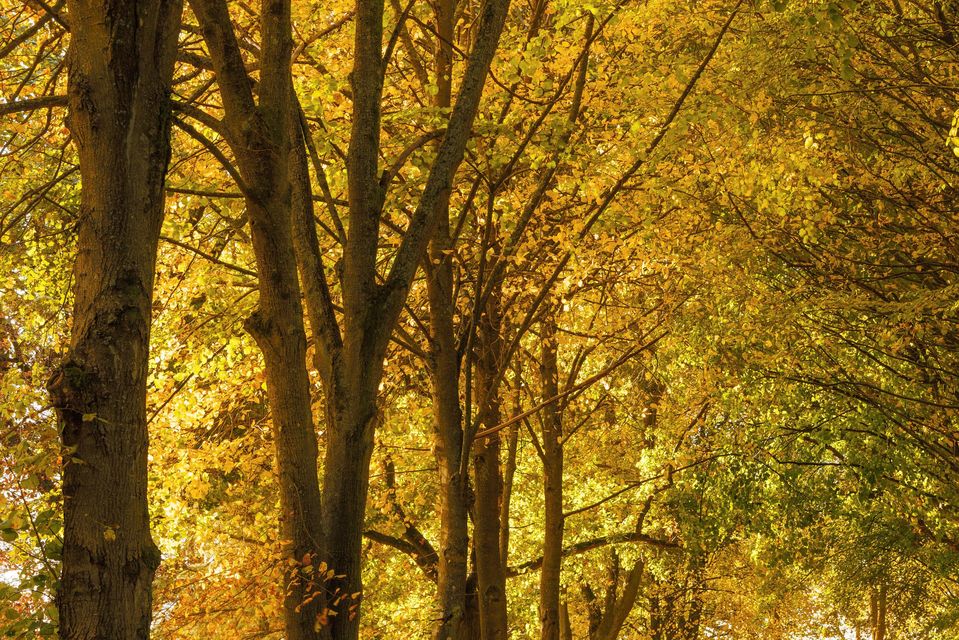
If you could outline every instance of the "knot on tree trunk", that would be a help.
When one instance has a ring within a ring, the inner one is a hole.
[[[92,422],[96,417],[96,397],[97,377],[95,373],[83,367],[71,358],[67,358],[48,378],[46,385],[52,405],[59,415],[63,426],[63,440],[65,445],[70,446],[76,443],[79,429],[85,422]]]
[[[251,314],[243,323],[244,328],[253,338],[262,351],[268,350],[272,351],[272,337],[275,333],[273,323],[266,318],[262,311],[258,309]]]

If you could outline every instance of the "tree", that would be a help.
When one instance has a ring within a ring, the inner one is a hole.
[[[490,0],[482,8],[479,33],[428,180],[392,265],[382,284],[378,282],[377,247],[389,173],[379,175],[380,117],[385,67],[382,50],[384,3],[361,1],[356,4],[351,134],[347,160],[349,214],[342,261],[343,320],[337,320],[323,264],[312,236],[311,195],[298,197],[302,211],[293,213],[288,163],[292,145],[304,144],[300,133],[291,133],[300,120],[289,77],[290,35],[290,2],[264,3],[261,12],[263,40],[259,106],[254,105],[253,92],[225,2],[193,2],[215,68],[226,115],[226,133],[236,157],[251,218],[258,269],[276,282],[260,277],[260,313],[248,326],[264,352],[277,440],[281,480],[290,472],[289,483],[280,487],[293,523],[293,563],[327,556],[342,605],[330,622],[333,638],[356,637],[362,585],[360,555],[374,430],[378,419],[377,398],[387,346],[418,265],[466,147],[487,74],[506,16],[508,1]],[[299,262],[326,395],[326,416],[329,422],[323,489],[325,510],[321,510],[316,480],[315,439],[312,423],[292,231],[293,217],[305,215],[300,221]],[[321,597],[294,590],[286,606],[290,620],[296,619],[303,637],[309,637],[325,615]],[[293,153],[302,185],[309,186],[304,152]],[[306,575],[296,584],[309,584]]]
[[[60,417],[65,460],[62,491],[64,515],[62,569],[58,597],[60,638],[148,638],[151,618],[151,584],[161,557],[151,537],[147,497],[147,431],[146,398],[154,273],[164,206],[164,180],[170,155],[171,86],[182,4],[158,0],[130,3],[70,1],[69,100],[68,123],[79,154],[81,190],[70,351],[47,385]]]
[[[192,0],[176,42],[166,209],[157,247],[146,384],[150,524],[164,560],[153,581],[154,636],[159,639],[391,637],[556,639],[883,637],[906,640],[955,636],[959,525],[956,473],[955,206],[955,8],[946,2],[650,2],[538,0],[510,4],[469,0],[424,2]],[[65,53],[72,17],[61,2],[6,3],[0,22],[0,310],[0,635],[29,640],[57,633],[56,592],[63,558],[59,493],[71,452],[63,450],[43,380],[59,369],[68,337],[69,267],[77,250],[81,166],[58,116],[67,105]]]

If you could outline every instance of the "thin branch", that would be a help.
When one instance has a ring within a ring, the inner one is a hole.
[[[3,116],[16,113],[31,112],[36,110],[67,106],[67,95],[51,95],[33,98],[22,99],[4,103],[0,103],[0,116]]]

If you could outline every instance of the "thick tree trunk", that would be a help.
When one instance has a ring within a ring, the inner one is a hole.
[[[343,332],[342,365],[333,380],[327,380],[328,434],[323,486],[326,514],[329,562],[337,575],[344,576],[332,584],[342,598],[332,621],[332,636],[337,640],[351,640],[358,637],[360,598],[362,594],[361,556],[362,534],[369,483],[369,467],[378,410],[376,402],[386,348],[393,326],[381,322],[376,263],[380,220],[385,192],[379,182],[380,114],[384,74],[382,56],[384,0],[357,0],[355,5],[354,68],[351,74],[352,102],[351,134],[347,158],[347,176],[349,200],[348,233],[343,254],[342,294],[343,298]]]
[[[562,550],[564,533],[563,496],[563,444],[562,413],[558,402],[552,402],[544,407],[542,415],[542,454],[544,470],[543,482],[544,494],[544,537],[543,560],[540,578],[540,600],[541,640],[560,640],[560,601]],[[540,371],[543,402],[559,394],[557,355],[556,326],[554,310],[550,309],[542,323],[541,338],[542,343]]]
[[[72,27],[69,57],[69,125],[79,153],[82,188],[70,355],[50,380],[49,389],[60,419],[64,447],[69,451],[63,474],[64,524],[62,572],[58,600],[60,638],[118,640],[149,638],[152,580],[161,556],[150,535],[147,495],[147,454],[146,385],[155,261],[164,206],[163,187],[169,157],[170,91],[182,5],[178,1],[104,2],[76,0],[68,3]]]

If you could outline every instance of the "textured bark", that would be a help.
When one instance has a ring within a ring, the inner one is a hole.
[[[327,637],[328,630],[322,626],[326,604],[325,585],[315,581],[318,572],[313,569],[325,556],[323,524],[317,468],[317,447],[306,362],[306,341],[293,240],[293,178],[300,177],[298,206],[305,206],[302,191],[303,167],[294,153],[291,170],[291,141],[299,125],[289,68],[292,44],[289,0],[264,0],[261,13],[262,51],[259,103],[254,103],[252,83],[247,77],[226,4],[223,0],[191,0],[191,5],[200,24],[216,74],[225,111],[225,130],[243,180],[258,275],[259,308],[245,324],[263,354],[268,398],[271,412],[280,494],[280,531],[290,568],[284,579],[284,619],[287,638],[301,640]]]
[[[362,533],[369,485],[369,469],[374,433],[379,417],[376,405],[376,391],[382,371],[382,358],[368,365],[366,360],[346,360],[352,365],[345,368],[347,377],[353,380],[355,385],[343,390],[328,389],[328,432],[324,479],[325,521],[329,534],[327,540],[329,565],[343,578],[330,585],[344,597],[337,615],[332,619],[331,630],[334,638],[341,640],[359,637],[359,608],[362,591],[361,560]]]
[[[147,452],[146,385],[155,261],[164,206],[163,185],[169,157],[170,90],[182,5],[175,1],[76,1],[68,3],[73,30],[69,54],[68,124],[78,148],[82,186],[70,354],[48,383],[53,404],[58,410],[64,447],[69,451],[63,474],[64,526],[61,582],[57,596],[60,638],[121,640],[149,638],[151,611],[151,585],[161,556],[150,535],[147,495]]]
[[[540,597],[539,610],[541,622],[541,639],[546,640],[560,640],[560,595],[564,526],[563,503],[563,437],[561,404],[557,402],[551,402],[542,409],[542,448],[544,503],[544,537],[543,560],[540,578]],[[555,307],[549,308],[541,325],[541,358],[540,362],[541,394],[544,401],[559,395]]]
[[[478,440],[473,444],[473,461],[475,481],[475,512],[474,531],[479,602],[483,640],[504,640],[508,633],[507,606],[505,586],[506,576],[500,547],[502,483],[500,460],[500,431]],[[497,286],[479,322],[476,367],[476,384],[483,426],[488,428],[499,424],[501,420],[500,399],[497,390],[497,382],[502,353],[500,295]]]
[[[454,323],[453,262],[452,239],[450,235],[450,191],[446,190],[437,203],[435,232],[429,247],[426,274],[430,320],[430,369],[433,400],[434,434],[434,454],[437,462],[440,486],[440,543],[437,590],[440,615],[433,632],[435,640],[453,640],[463,636],[466,620],[466,588],[469,548],[467,487],[461,464],[464,442],[460,396],[459,357]],[[437,88],[433,106],[448,109],[452,102],[452,55],[455,0],[438,0],[434,3],[435,23],[437,33],[434,57],[434,78]]]

